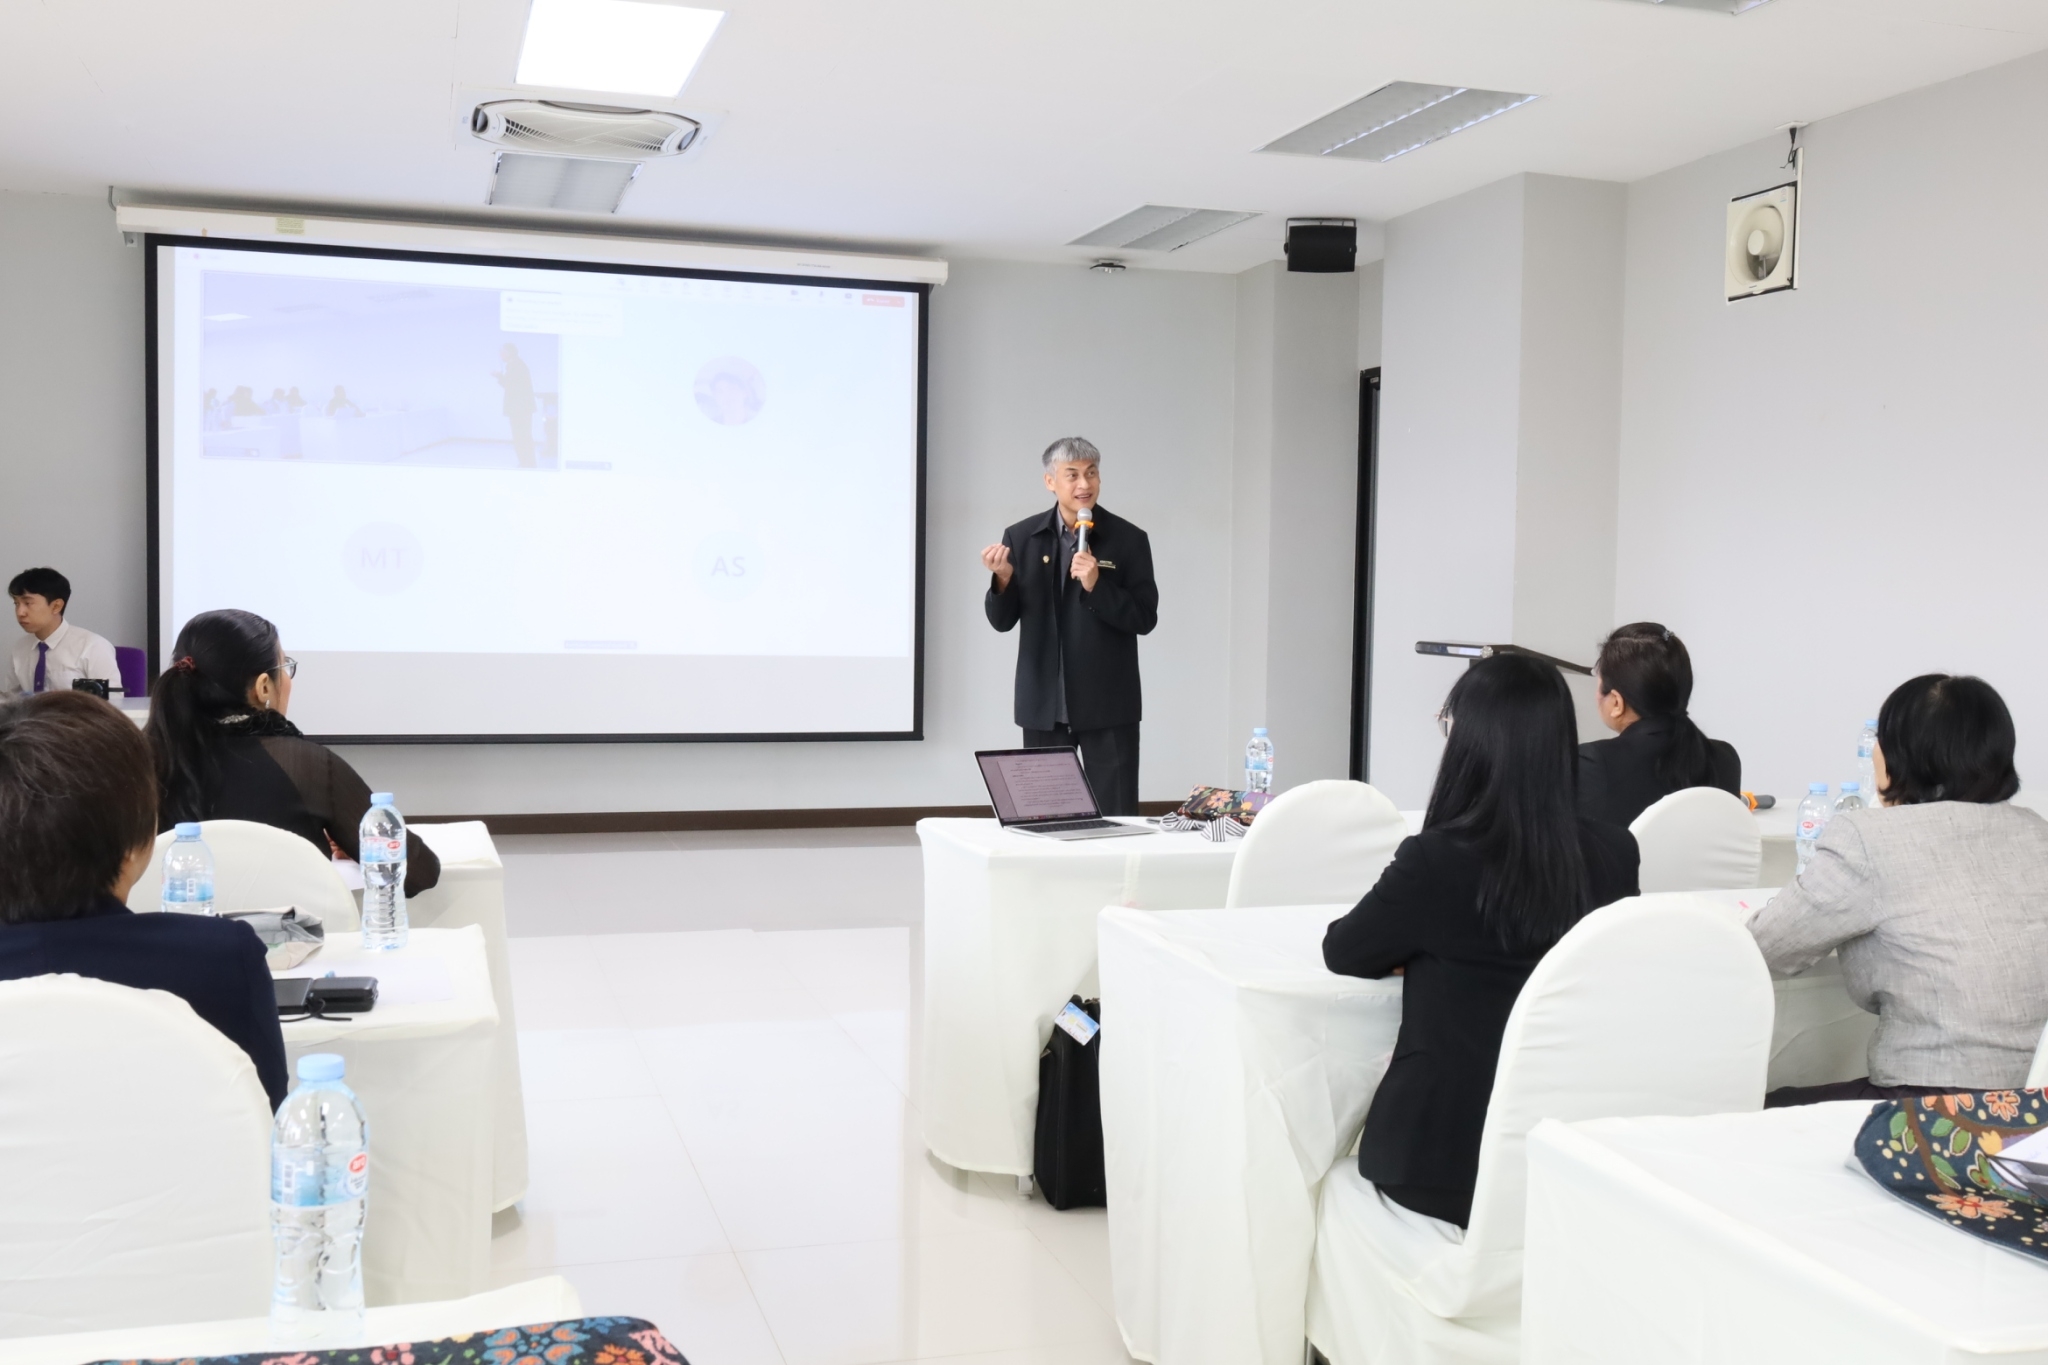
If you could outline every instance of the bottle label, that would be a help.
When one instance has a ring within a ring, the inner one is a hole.
[[[1817,839],[1824,827],[1826,821],[1816,816],[1810,816],[1800,819],[1798,826],[1798,838],[1808,840]]]
[[[363,1196],[367,1187],[367,1153],[358,1151],[349,1160],[344,1187],[348,1198],[355,1198]]]
[[[401,860],[404,856],[404,843],[402,839],[365,839],[359,842],[359,863],[392,862]]]
[[[321,1203],[321,1161],[317,1152],[297,1149],[274,1149],[272,1160],[272,1201],[290,1207],[316,1206]]]

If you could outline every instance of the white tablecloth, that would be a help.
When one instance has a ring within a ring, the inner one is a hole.
[[[74,1365],[103,1360],[182,1359],[243,1353],[288,1354],[272,1346],[267,1318],[24,1338],[0,1342],[0,1365]],[[584,1314],[574,1287],[559,1276],[549,1276],[456,1300],[369,1309],[362,1333],[360,1345],[422,1342],[503,1327],[577,1318]]]
[[[366,1294],[373,1306],[467,1297],[488,1284],[491,1230],[495,1073],[499,1027],[482,930],[475,925],[458,929],[414,929],[407,949],[365,955],[350,935],[285,975],[374,975],[383,983],[375,1010],[346,1019],[288,1022],[283,1029],[290,1063],[311,1052],[337,1052],[347,1060],[346,1081],[359,1096],[370,1125],[370,1179],[364,1253]]]
[[[1350,906],[1193,910],[1165,916],[1108,908],[1099,915],[1104,1007],[1102,1086],[1112,1281],[1117,1318],[1130,1354],[1154,1362],[1295,1365],[1303,1354],[1305,1297],[1314,1237],[1316,1192],[1324,1174],[1351,1144],[1391,1053],[1401,1014],[1401,980],[1370,981],[1334,975],[1322,967],[1320,945],[1326,926]]]
[[[525,1195],[528,1183],[528,1149],[513,992],[510,979],[504,895],[504,868],[486,826],[481,821],[409,825],[441,859],[442,874],[436,887],[408,901],[409,922],[417,927],[458,928],[474,924],[483,930],[494,996],[501,1021],[495,1065],[496,1084],[493,1177],[493,1208],[506,1209]]]
[[[955,1168],[1023,1176],[1031,1172],[1038,1061],[1054,1015],[1072,994],[1095,995],[1096,915],[1107,904],[1161,910],[1223,904],[1236,842],[1212,843],[1193,833],[1064,842],[1005,832],[993,819],[925,819],[917,825],[923,850],[925,976],[921,1102],[926,1146]]]
[[[1648,1118],[1540,1125],[1531,1135],[1522,1358],[1526,1365],[1638,1365],[1643,1362],[1811,1365],[1836,1361],[1867,1365],[1932,1365],[1994,1357],[2004,1365],[2048,1361],[2048,1265],[1976,1240],[1896,1200],[1850,1166],[1852,1139],[1872,1105],[1854,1102],[1688,1119]]]

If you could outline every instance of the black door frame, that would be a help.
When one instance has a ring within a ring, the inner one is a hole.
[[[1374,609],[1378,444],[1381,371],[1377,366],[1361,371],[1359,386],[1358,481],[1352,665],[1351,722],[1349,777],[1356,781],[1366,781],[1370,768],[1370,722]]]

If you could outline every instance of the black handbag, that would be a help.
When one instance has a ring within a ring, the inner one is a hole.
[[[1040,1060],[1034,1150],[1034,1177],[1045,1200],[1057,1210],[1106,1205],[1104,1154],[1100,1099],[1100,1002],[1073,996],[1068,1009],[1078,1011],[1093,1027],[1076,1025],[1090,1036],[1085,1044],[1057,1022]]]

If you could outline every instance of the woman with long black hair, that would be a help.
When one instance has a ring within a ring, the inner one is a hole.
[[[1601,719],[1618,737],[1579,746],[1579,811],[1590,818],[1625,826],[1662,797],[1686,788],[1707,786],[1740,795],[1741,759],[1730,743],[1709,739],[1687,713],[1694,684],[1692,666],[1684,641],[1658,622],[1638,622],[1616,628],[1601,645],[1594,671]]]
[[[1638,851],[1628,830],[1581,817],[1575,807],[1576,724],[1569,690],[1553,666],[1525,656],[1504,655],[1475,662],[1453,688],[1441,715],[1447,739],[1421,833],[1404,841],[1372,891],[1325,934],[1324,958],[1331,971],[1370,979],[1405,973],[1402,1021],[1391,1065],[1374,1096],[1360,1144],[1359,1169],[1388,1199],[1421,1214],[1463,1226],[1468,1222],[1483,1126],[1505,1026],[1520,990],[1541,957],[1590,910],[1637,893]]]
[[[354,859],[359,853],[359,825],[370,804],[371,789],[350,765],[323,746],[305,738],[287,716],[297,664],[284,654],[275,625],[252,612],[216,609],[193,617],[176,638],[170,663],[153,687],[147,732],[155,760],[159,790],[158,827],[167,830],[178,822],[232,819],[268,824],[303,836],[326,857],[336,850]],[[438,882],[439,860],[416,833],[408,832],[407,896],[427,890]]]

